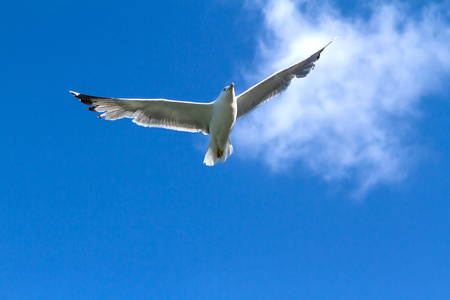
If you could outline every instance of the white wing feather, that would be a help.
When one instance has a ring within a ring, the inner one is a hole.
[[[275,73],[252,87],[237,97],[237,119],[241,118],[260,105],[285,91],[294,77],[301,78],[305,77],[314,67],[314,63],[320,58],[320,54],[334,39],[324,47],[306,59],[284,69]]]
[[[156,127],[191,132],[197,132],[201,131],[205,134],[209,134],[209,126],[212,114],[212,103],[201,103],[187,102],[159,99],[135,99],[111,98],[91,96],[70,91],[72,94],[85,104],[92,105],[88,110],[99,112],[103,112],[99,117],[108,120],[115,120],[123,118],[132,118],[134,123],[147,127]]]

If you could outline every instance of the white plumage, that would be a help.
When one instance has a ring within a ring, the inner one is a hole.
[[[100,97],[71,92],[76,97],[83,103],[89,105],[89,110],[103,113],[98,117],[108,120],[115,120],[123,118],[132,118],[136,124],[147,127],[157,127],[190,132],[200,132],[211,135],[210,142],[204,160],[205,165],[212,166],[219,161],[224,162],[234,152],[230,139],[230,134],[236,120],[241,118],[260,105],[283,92],[290,84],[291,80],[295,77],[299,78],[304,77],[314,68],[314,64],[319,58],[321,53],[332,41],[324,47],[306,59],[275,73],[236,97],[233,83],[222,90],[219,96],[213,103],[200,103],[159,99],[132,99]]]

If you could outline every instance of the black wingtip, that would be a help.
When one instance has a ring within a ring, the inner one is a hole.
[[[337,39],[337,36],[335,36],[331,41],[320,50],[319,49],[318,54],[316,58],[316,61],[320,59],[321,52],[333,42]]]
[[[69,92],[74,95],[77,98],[84,104],[89,105],[93,105],[93,101],[91,99],[92,97],[90,96],[75,92],[71,91]]]

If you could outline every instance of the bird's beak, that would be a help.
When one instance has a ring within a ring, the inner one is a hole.
[[[234,83],[231,83],[229,89],[229,90],[233,90],[234,86]]]

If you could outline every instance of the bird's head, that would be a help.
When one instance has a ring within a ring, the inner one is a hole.
[[[230,98],[231,101],[235,98],[234,83],[231,83],[230,86],[227,86],[223,88],[219,97],[222,98],[222,97],[226,98]]]

